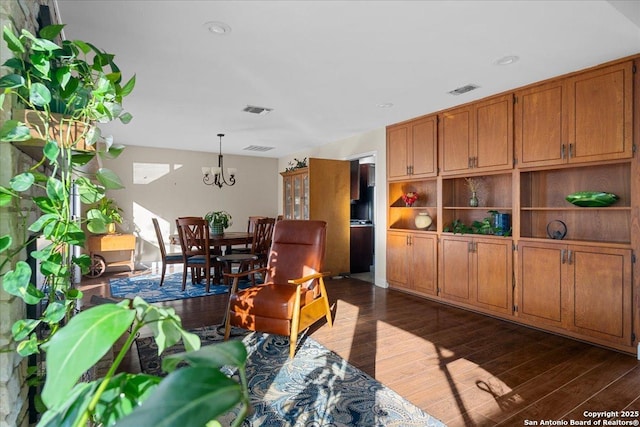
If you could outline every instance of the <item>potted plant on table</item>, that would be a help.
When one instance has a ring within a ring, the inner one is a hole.
[[[103,197],[97,204],[97,206],[87,211],[87,229],[91,232],[96,234],[107,233],[116,233],[115,225],[123,223],[122,210],[117,204],[114,199],[107,197]]]
[[[232,217],[228,212],[224,211],[211,211],[206,214],[205,218],[209,223],[211,229],[211,233],[215,235],[223,234],[224,230],[233,224]]]
[[[76,313],[76,303],[83,295],[74,285],[73,272],[76,266],[86,273],[91,262],[89,256],[73,249],[85,245],[86,238],[81,222],[105,226],[103,217],[81,219],[72,214],[71,195],[74,186],[82,204],[101,203],[107,189],[123,188],[116,174],[102,166],[102,159],[118,157],[123,148],[113,145],[111,138],[102,136],[97,124],[117,119],[126,124],[132,117],[122,107],[122,100],[134,89],[135,75],[124,85],[113,55],[80,40],[55,42],[64,26],[52,25],[41,29],[38,38],[24,29],[19,33],[9,28],[3,28],[3,39],[14,56],[1,65],[12,71],[0,78],[0,108],[4,108],[6,98],[29,113],[21,114],[13,107],[14,119],[5,121],[0,127],[0,142],[8,143],[40,141],[42,157],[33,167],[12,177],[8,183],[0,182],[0,209],[10,208],[25,226],[22,230],[0,236],[0,280],[5,291],[40,309],[35,316],[19,320],[12,326],[13,340],[6,348],[17,344],[17,351],[22,357],[46,354],[46,372],[41,397],[45,410],[39,424],[44,426],[75,425],[140,425],[140,416],[153,425],[176,414],[166,400],[187,399],[181,419],[202,425],[242,401],[247,408],[247,388],[224,375],[216,368],[227,364],[239,366],[241,379],[247,351],[239,341],[219,349],[209,347],[199,350],[200,340],[183,329],[179,318],[172,309],[151,306],[139,298],[101,305]],[[151,327],[160,351],[182,339],[188,352],[169,358],[163,365],[170,373],[165,379],[143,374],[115,373],[142,326]],[[19,258],[34,237],[28,237],[27,232],[44,236],[51,244],[30,254],[38,261],[45,280],[41,287],[33,285],[31,267]],[[127,340],[103,379],[77,382],[122,336]],[[80,169],[94,160],[99,164],[96,173],[85,173]],[[186,361],[189,367],[176,369],[178,361]],[[196,383],[206,388],[190,394]],[[30,212],[36,212],[37,220],[29,222]],[[223,399],[215,398],[231,390]],[[199,398],[203,405],[192,405]],[[211,399],[203,399],[203,390]]]

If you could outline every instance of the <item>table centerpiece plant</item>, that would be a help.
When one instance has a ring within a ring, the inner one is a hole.
[[[37,386],[39,408],[43,412],[38,425],[43,426],[153,425],[166,425],[167,420],[181,425],[203,425],[240,403],[242,407],[235,424],[241,422],[248,410],[248,395],[244,373],[247,349],[238,341],[200,348],[199,338],[183,329],[179,318],[172,308],[153,307],[140,298],[95,306],[77,313],[76,306],[83,293],[74,286],[74,269],[88,272],[90,257],[79,252],[87,240],[81,224],[90,220],[72,214],[71,194],[74,189],[83,204],[94,204],[104,199],[106,190],[124,187],[117,175],[102,165],[102,160],[116,158],[124,147],[114,145],[111,138],[102,136],[99,124],[119,119],[125,125],[133,117],[121,107],[123,98],[129,95],[135,86],[135,75],[123,84],[121,71],[114,62],[114,56],[80,40],[59,40],[63,24],[41,28],[37,37],[24,29],[3,28],[3,39],[13,56],[2,64],[10,73],[0,76],[0,110],[11,104],[14,118],[0,124],[0,143],[11,143],[38,140],[42,142],[40,160],[29,169],[0,184],[0,208],[3,214],[16,216],[21,225],[7,234],[0,234],[0,280],[5,291],[33,307],[36,315],[16,321],[12,328],[13,341],[3,345],[2,351],[16,351],[21,357],[34,356],[39,363],[29,368],[29,383]],[[139,330],[145,325],[152,330],[160,352],[182,340],[187,352],[164,358],[163,369],[169,373],[166,378],[143,374],[116,373]],[[31,266],[23,260],[25,249],[39,234],[51,243],[31,254],[39,263],[45,283],[33,285]],[[84,380],[86,374],[121,339],[125,342],[103,378]],[[238,366],[239,382],[227,377],[219,369],[223,365]],[[88,174],[85,167],[90,162],[99,163],[96,171]],[[19,108],[29,111],[28,115],[18,113]],[[187,366],[175,369],[182,360]],[[41,365],[46,369],[42,378]]]
[[[212,234],[223,234],[224,230],[231,226],[233,223],[232,216],[228,212],[224,211],[211,211],[206,214],[204,218],[208,221],[211,229]]]

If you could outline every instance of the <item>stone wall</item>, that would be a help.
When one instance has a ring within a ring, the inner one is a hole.
[[[0,286],[0,427],[29,426],[26,378],[26,360],[17,355],[11,335],[11,327],[15,321],[25,317],[25,305],[23,301],[6,293]],[[35,33],[40,5],[48,5],[52,16],[52,22],[59,22],[53,0],[0,0],[0,27],[11,26],[11,18],[20,29],[24,28]],[[36,162],[8,143],[0,143],[0,185],[7,186],[11,177],[33,166]],[[10,234],[14,240],[22,241],[25,232],[25,225],[19,212],[13,207],[2,207],[0,211],[0,235]],[[10,116],[11,104],[12,100],[6,99],[0,114],[0,127]],[[4,41],[0,39],[0,63],[11,57],[11,53],[5,45]],[[23,251],[17,258],[25,259],[27,254]],[[0,76],[7,73],[6,69],[0,67]],[[2,273],[13,268],[13,264],[6,267]]]

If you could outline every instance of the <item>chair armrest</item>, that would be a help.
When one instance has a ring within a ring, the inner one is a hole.
[[[265,272],[268,269],[265,267],[261,267],[263,268],[259,268],[240,272],[236,273],[223,273],[223,276],[235,279],[248,276],[252,274]]]
[[[323,272],[321,273],[315,273],[301,278],[288,280],[289,285],[290,284],[299,285],[314,279],[319,279],[328,276],[332,273],[328,272]]]

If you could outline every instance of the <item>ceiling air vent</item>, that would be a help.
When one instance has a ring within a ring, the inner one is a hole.
[[[247,105],[242,111],[254,114],[261,115],[265,115],[271,112],[274,109],[263,107],[262,107]]]
[[[464,86],[460,87],[448,92],[449,94],[454,95],[460,95],[469,92],[478,88],[479,88],[479,86],[474,84],[469,84]]]
[[[276,147],[261,146],[251,145],[244,148],[242,149],[248,151],[261,152],[265,152],[273,149]]]

